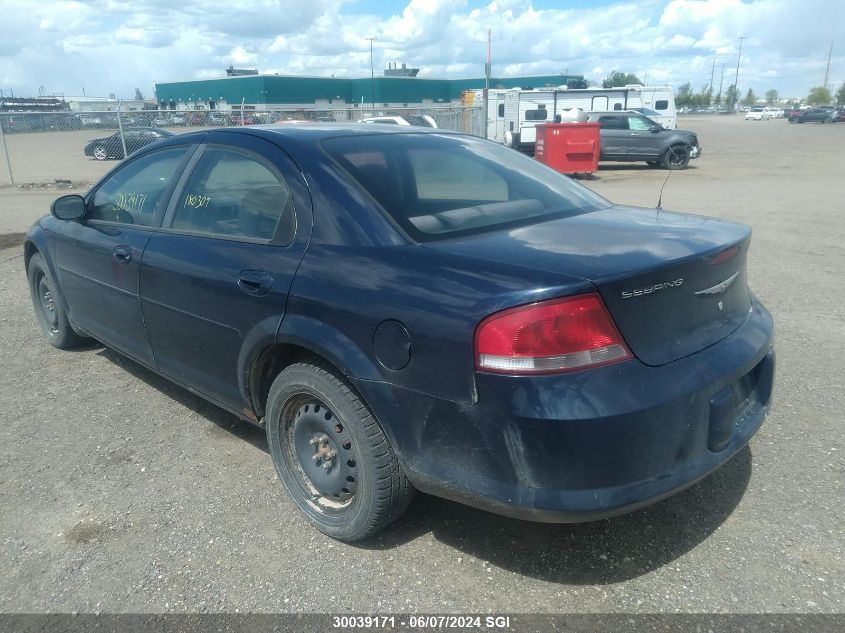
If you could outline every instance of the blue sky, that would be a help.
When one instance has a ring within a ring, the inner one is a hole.
[[[746,35],[739,84],[742,91],[752,88],[760,95],[772,87],[785,96],[800,97],[823,82],[829,44],[836,40],[830,83],[838,87],[845,79],[845,24],[838,0],[594,0],[555,2],[547,0],[492,0],[486,1],[413,0],[404,3],[381,0],[178,0],[0,0],[3,36],[0,40],[0,89],[21,94],[51,93],[71,95],[80,93],[131,96],[136,87],[151,96],[154,82],[222,76],[227,65],[256,67],[262,72],[327,76],[369,76],[369,37],[373,37],[376,73],[392,60],[420,67],[422,77],[469,77],[482,75],[488,27],[493,30],[493,66],[495,76],[570,72],[598,82],[612,70],[632,72],[654,84],[678,85],[690,81],[696,90],[708,83],[716,59],[716,88],[724,65],[726,84],[731,83],[737,59],[737,35]]]

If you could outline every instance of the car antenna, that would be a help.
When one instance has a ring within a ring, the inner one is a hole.
[[[656,207],[656,209],[661,210],[662,208],[662,197],[663,191],[666,185],[674,170],[670,169],[669,168],[669,172],[666,177],[660,189],[658,200]],[[671,151],[674,157],[675,154],[674,149],[670,146],[668,150],[670,153]]]

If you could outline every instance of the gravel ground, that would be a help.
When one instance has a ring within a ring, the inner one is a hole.
[[[749,447],[713,475],[679,495],[634,514],[589,524],[544,526],[507,519],[420,494],[400,522],[373,541],[353,546],[334,542],[307,526],[276,480],[263,433],[97,344],[74,352],[58,352],[40,338],[33,318],[19,248],[0,250],[0,509],[0,612],[118,611],[123,612],[468,612],[842,612],[845,593],[843,459],[845,320],[841,290],[845,263],[845,165],[842,152],[845,125],[789,125],[783,121],[751,122],[726,117],[681,120],[683,125],[699,131],[705,154],[688,171],[672,174],[664,194],[664,206],[744,221],[754,226],[749,277],[753,288],[776,316],[779,363],[773,411]],[[617,202],[653,205],[667,172],[612,165],[584,183]]]

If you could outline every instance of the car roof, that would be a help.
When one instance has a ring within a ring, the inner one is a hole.
[[[259,131],[263,133],[276,134],[295,140],[300,139],[314,141],[341,136],[389,134],[439,134],[462,135],[462,133],[439,129],[420,126],[381,126],[364,123],[311,123],[294,125],[276,124],[253,126],[246,128],[222,128],[223,131],[235,130],[240,131]]]

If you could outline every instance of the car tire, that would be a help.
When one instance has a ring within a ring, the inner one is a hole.
[[[92,150],[92,155],[96,160],[100,161],[104,161],[108,159],[108,153],[107,149],[103,146],[97,146]]]
[[[298,507],[318,530],[337,540],[351,542],[365,539],[386,527],[404,512],[413,497],[414,489],[406,477],[388,440],[377,420],[351,388],[328,366],[320,362],[302,363],[290,365],[279,373],[269,391],[265,420],[268,443],[273,462],[280,479]]]
[[[670,170],[683,170],[688,168],[690,157],[690,150],[688,146],[684,145],[673,145],[665,152],[663,159],[663,167]]]
[[[50,344],[59,349],[69,349],[79,346],[87,340],[73,329],[55,291],[56,286],[48,267],[40,253],[36,253],[30,258],[27,268],[27,274],[34,311],[40,328]]]

